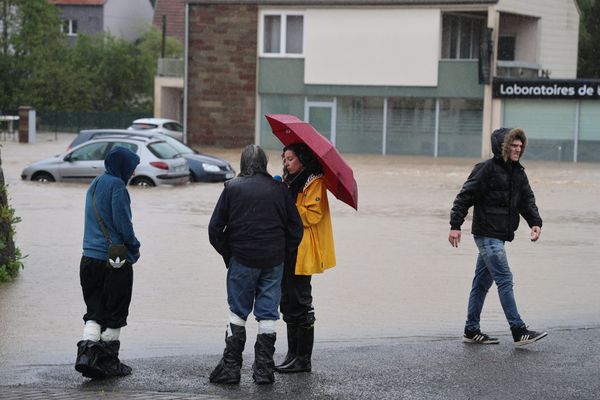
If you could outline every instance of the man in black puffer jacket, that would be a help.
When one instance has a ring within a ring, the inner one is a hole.
[[[278,308],[281,297],[281,282],[283,274],[283,263],[286,256],[295,252],[302,238],[304,229],[296,207],[285,184],[274,179],[267,171],[267,158],[261,147],[249,144],[242,151],[239,176],[227,182],[215,207],[208,228],[210,244],[223,256],[227,269],[227,297],[230,315],[225,341],[226,345],[222,358],[209,377],[211,383],[239,384],[242,358],[246,337],[245,323],[252,310],[258,322],[258,333],[255,345],[255,361],[253,365],[253,378],[257,384],[271,384],[274,380],[275,323],[279,316]]]
[[[507,260],[504,243],[513,240],[521,215],[526,220],[531,229],[531,241],[537,241],[541,233],[542,221],[524,168],[519,161],[526,147],[527,139],[523,130],[519,128],[511,129],[502,128],[493,132],[491,138],[494,157],[476,165],[455,200],[451,212],[449,242],[454,247],[458,247],[461,236],[460,229],[470,207],[474,206],[472,233],[479,252],[476,268],[469,299],[467,319],[463,339],[464,343],[496,344],[500,341],[480,331],[480,316],[487,292],[494,281],[497,285],[500,301],[511,330],[515,345],[525,345],[536,341],[546,336],[547,332],[537,332],[527,329],[518,312],[513,292],[513,279]]]

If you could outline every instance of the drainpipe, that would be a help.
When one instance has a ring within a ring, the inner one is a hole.
[[[184,85],[183,102],[183,142],[187,144],[188,142],[188,133],[187,135],[188,127],[188,65],[189,43],[189,3],[186,2],[185,6],[184,29],[184,80],[183,87]]]

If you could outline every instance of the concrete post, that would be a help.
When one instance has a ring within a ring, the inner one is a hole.
[[[34,143],[36,135],[36,114],[35,109],[29,106],[20,106],[18,110],[19,118],[19,143]]]

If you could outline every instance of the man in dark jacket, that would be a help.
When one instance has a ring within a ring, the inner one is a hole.
[[[136,154],[124,147],[115,147],[107,155],[104,163],[106,172],[93,180],[87,191],[86,199],[83,250],[80,266],[80,281],[87,310],[83,318],[85,322],[83,338],[78,344],[78,353],[75,369],[90,378],[102,378],[127,375],[131,373],[131,368],[120,362],[118,357],[120,345],[119,337],[121,328],[125,326],[132,295],[133,275],[132,265],[140,258],[140,243],[136,237],[133,228],[129,194],[126,186],[140,160]],[[127,251],[126,261],[111,265],[107,263],[109,243],[126,245]]]
[[[523,167],[519,161],[526,147],[527,137],[521,128],[511,129],[502,128],[493,132],[491,138],[494,157],[476,165],[455,200],[451,211],[449,241],[453,247],[458,247],[461,236],[460,229],[470,207],[474,206],[472,233],[479,252],[476,268],[469,299],[467,319],[463,339],[464,343],[496,344],[500,341],[480,331],[480,316],[487,292],[494,281],[497,285],[500,301],[511,330],[515,345],[525,345],[536,341],[546,336],[547,332],[536,332],[528,329],[518,313],[513,291],[513,279],[507,260],[504,243],[513,240],[521,215],[526,220],[531,229],[530,241],[537,242],[541,233],[542,221],[537,208],[534,195]]]
[[[242,150],[239,176],[225,183],[225,187],[217,203],[209,224],[209,239],[214,248],[222,255],[227,267],[227,289],[230,319],[226,335],[226,347],[221,360],[209,377],[212,383],[239,383],[242,355],[246,338],[245,323],[252,309],[258,322],[258,332],[255,348],[255,362],[253,366],[253,378],[257,384],[271,384],[274,380],[275,323],[279,316],[278,308],[281,296],[281,281],[283,273],[283,262],[286,255],[296,250],[302,238],[303,228],[299,214],[286,186],[267,173],[267,158],[260,146],[248,145]]]

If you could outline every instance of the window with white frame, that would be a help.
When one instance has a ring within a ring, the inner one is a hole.
[[[442,59],[479,59],[479,52],[480,36],[483,27],[484,19],[480,17],[474,16],[447,14],[443,14],[442,21]]]
[[[77,34],[77,20],[75,19],[65,19],[64,21],[63,19],[62,32],[64,33],[68,36],[76,36]]]
[[[262,37],[262,49],[261,54],[271,56],[302,56],[303,52],[303,31],[304,19],[303,15],[298,13],[270,12],[265,12],[262,16],[262,27],[261,31]]]

